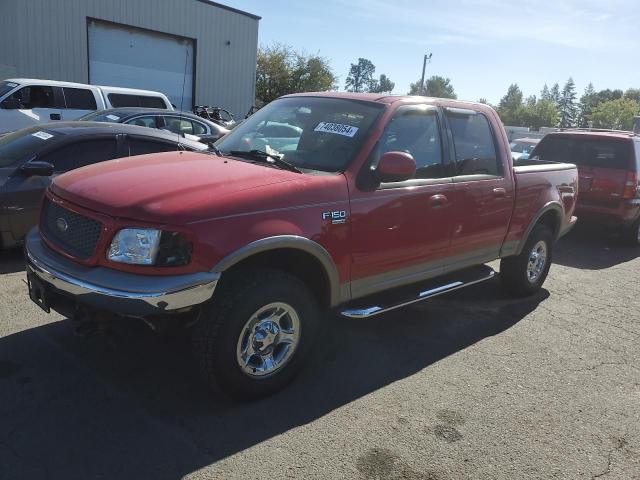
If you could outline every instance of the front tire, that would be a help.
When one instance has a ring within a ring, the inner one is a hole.
[[[234,273],[223,281],[212,302],[204,307],[201,318],[194,328],[193,336],[195,353],[205,380],[210,385],[216,385],[225,393],[238,400],[251,400],[269,395],[281,389],[293,380],[309,351],[318,332],[319,312],[317,301],[304,283],[297,278],[284,272],[266,269],[252,269]]]
[[[500,266],[500,274],[503,287],[512,295],[520,297],[532,295],[540,290],[548,274],[552,260],[553,235],[550,229],[543,225],[537,225],[530,234],[522,251],[519,255],[502,259]]]

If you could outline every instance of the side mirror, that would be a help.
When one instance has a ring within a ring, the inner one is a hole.
[[[377,178],[381,183],[392,182],[401,182],[413,178],[416,171],[416,163],[412,155],[404,152],[393,151],[384,153],[380,159],[377,167],[375,171]]]
[[[8,98],[6,99],[0,103],[0,108],[5,109],[20,109],[21,105],[19,100],[15,98]]]
[[[54,166],[48,162],[38,161],[32,161],[27,163],[26,163],[20,167],[20,171],[27,177],[34,176],[51,176],[54,171]]]

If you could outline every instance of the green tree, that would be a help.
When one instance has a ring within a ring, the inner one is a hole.
[[[486,98],[485,97],[481,97],[478,101],[478,103],[479,103],[483,104],[488,105],[488,102]]]
[[[554,100],[549,89],[549,88],[546,83],[545,83],[543,88],[541,92],[540,98],[543,100],[553,101]]]
[[[523,111],[523,119],[522,124],[534,130],[538,130],[542,127],[552,127],[558,124],[558,108],[552,100],[548,99],[540,99],[535,102],[535,104],[527,104]]]
[[[373,75],[375,72],[375,65],[370,60],[363,58],[359,58],[357,63],[351,65],[346,81],[346,90],[352,92],[363,92],[368,91],[373,81]]]
[[[596,105],[606,102],[619,99],[623,97],[624,93],[622,90],[618,89],[614,90],[607,89],[597,92],[596,97]]]
[[[566,128],[572,127],[576,125],[578,114],[578,109],[576,103],[576,99],[577,95],[575,89],[575,84],[572,78],[570,77],[563,88],[559,103],[558,102],[559,116],[559,127]]]
[[[631,130],[633,127],[634,116],[640,115],[640,103],[630,98],[617,98],[619,99],[603,102],[593,109],[590,119],[594,128],[603,128],[621,130]]]
[[[395,83],[390,80],[385,74],[381,74],[378,80],[373,80],[369,87],[369,91],[373,93],[387,93],[392,91],[395,87]]]
[[[256,80],[256,97],[260,102],[268,103],[283,95],[299,92],[314,91],[324,91],[334,89],[337,79],[332,70],[328,60],[318,55],[308,55],[301,52],[297,52],[287,45],[276,43],[269,46],[259,48],[257,57]]]
[[[425,95],[432,97],[458,99],[450,79],[438,75],[434,75],[425,81]],[[422,95],[421,90],[421,82],[419,80],[410,84],[410,88],[409,95]]]
[[[624,94],[624,98],[628,98],[634,100],[639,103],[640,103],[640,89],[634,88],[629,88]]]
[[[504,124],[511,126],[525,126],[523,113],[524,109],[523,96],[522,92],[517,84],[512,84],[509,87],[506,95],[500,100],[497,111]]]
[[[588,121],[594,108],[597,104],[597,96],[593,84],[589,83],[580,99],[580,102],[578,108],[578,115],[577,126],[582,127],[588,127]]]

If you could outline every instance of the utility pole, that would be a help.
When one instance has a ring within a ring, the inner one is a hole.
[[[432,57],[432,53],[430,53],[424,55],[423,67],[422,71],[421,86],[421,95],[425,95],[426,94],[425,87],[425,76],[426,66],[428,62],[430,63]]]

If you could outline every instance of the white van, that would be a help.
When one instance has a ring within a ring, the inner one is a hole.
[[[34,79],[8,79],[0,82],[0,134],[38,124],[59,120],[74,120],[93,111],[119,107],[146,107],[173,110],[173,106],[164,94],[152,91],[133,89]]]

